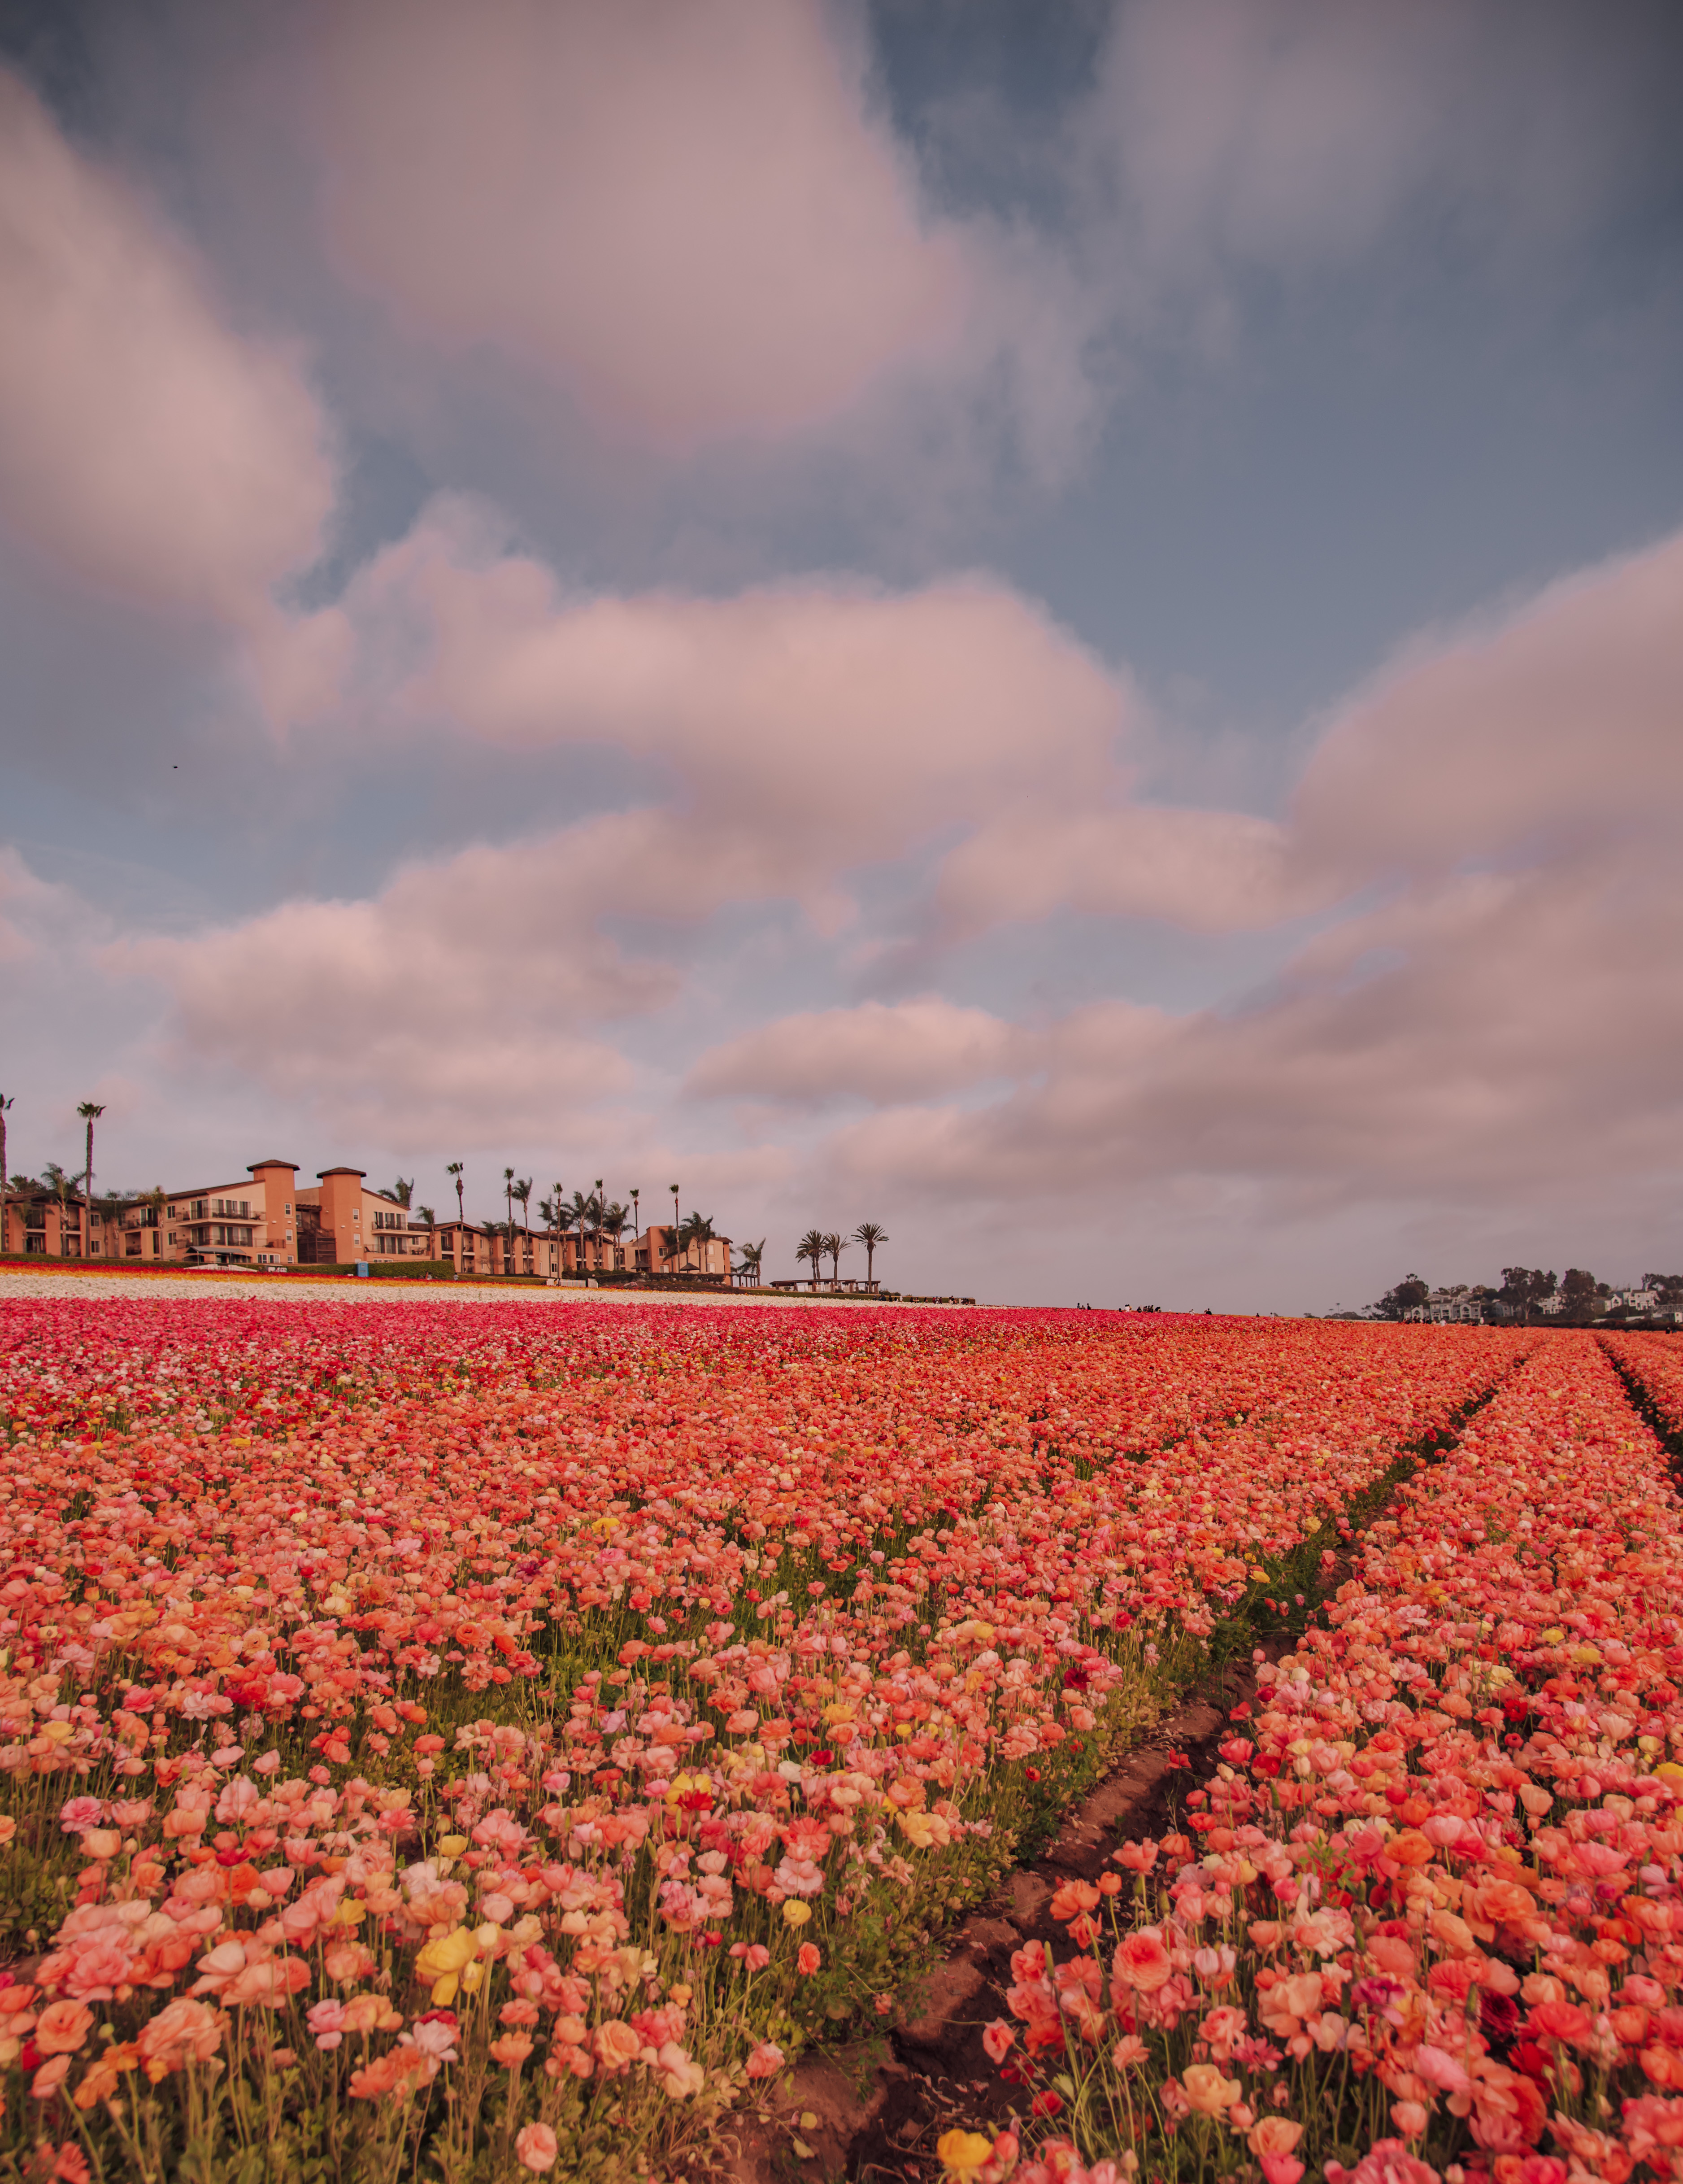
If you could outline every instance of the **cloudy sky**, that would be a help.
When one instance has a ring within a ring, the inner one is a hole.
[[[408,1176],[442,1211],[459,1158],[478,1214],[500,1213],[502,1172],[685,1201],[791,1275],[801,1231],[880,1221],[890,1278],[989,1299],[1294,1310],[1366,1301],[1405,1272],[1479,1280],[1514,1260],[1629,1279],[1683,1262],[1683,140],[1675,127],[1683,26],[1672,0],[371,0],[341,6],[46,1],[0,14],[0,1009],[14,1169],[78,1156],[77,1100],[103,1099],[99,1172],[111,1186],[225,1181],[266,1155]]]

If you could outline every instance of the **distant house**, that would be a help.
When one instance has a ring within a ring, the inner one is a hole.
[[[1466,1284],[1433,1290],[1424,1304],[1408,1308],[1403,1317],[1408,1320],[1422,1323],[1478,1323],[1483,1318],[1483,1302]]]

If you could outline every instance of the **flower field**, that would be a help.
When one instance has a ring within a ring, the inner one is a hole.
[[[1399,2178],[1489,2157],[1526,2184],[1672,2157],[1671,1978],[1671,1734],[1678,1520],[1661,1451],[1591,1339],[1356,1325],[1001,1313],[146,1301],[8,1303],[0,1315],[0,1418],[8,1440],[0,1539],[0,2160],[41,2177],[665,2177],[704,2173],[732,2109],[762,2094],[805,2047],[886,2021],[935,1933],[1034,1850],[1119,1747],[1223,1656],[1299,1630],[1181,1836],[1127,1853],[1114,1890],[1069,1901],[1068,1960],[1025,1962],[994,2046],[1040,2114],[1018,2146],[960,2132],[943,2150],[955,2175],[1263,2173],[1274,2184],[1396,2139]],[[1341,1548],[1360,1559],[1322,1630],[1303,1625]]]
[[[1664,1450],[1630,1406],[1608,1350],[1661,1412],[1677,1417],[1680,1378],[1666,1340],[1560,1334],[1541,1340],[1442,1461],[1402,1487],[1323,1620],[1280,1663],[1261,1664],[1257,1705],[1236,1709],[1215,1781],[1188,1798],[1187,1831],[1122,1847],[1105,1888],[1069,1892],[1069,1952],[1020,1952],[1008,2019],[990,2028],[989,2048],[1038,2108],[1040,2143],[1017,2164],[1018,2177],[1228,2173],[1247,2164],[1273,2184],[1324,2173],[1331,2184],[1418,2184],[1486,2172],[1504,2184],[1683,2175],[1683,1526]],[[976,2133],[969,2173],[983,2177],[1008,2167]]]

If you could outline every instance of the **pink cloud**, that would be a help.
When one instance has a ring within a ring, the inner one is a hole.
[[[1641,42],[1607,41],[1588,19],[1498,6],[1470,9],[1447,0],[1329,9],[1318,0],[1137,0],[1115,11],[1091,98],[1075,132],[1093,204],[1085,248],[1129,316],[1177,301],[1194,305],[1193,327],[1216,346],[1230,334],[1236,280],[1259,265],[1292,281],[1344,269],[1383,244],[1408,215],[1430,217],[1437,244],[1447,227],[1464,249],[1503,259],[1575,239],[1626,178],[1646,133],[1631,119],[1659,89],[1640,80]]]
[[[955,936],[1069,906],[1092,914],[1156,916],[1196,931],[1253,929],[1329,906],[1375,884],[1442,873],[1471,860],[1531,860],[1588,839],[1674,840],[1683,806],[1683,748],[1675,730],[1683,704],[1683,535],[1552,585],[1521,605],[1461,632],[1425,636],[1334,713],[1278,823],[1253,815],[1126,804],[1114,783],[1106,804],[1093,804],[1086,780],[1068,785],[1052,767],[1031,800],[999,811],[947,856],[937,884],[942,931]]]
[[[344,677],[347,716],[365,737],[434,722],[513,749],[600,743],[665,768],[692,840],[730,844],[771,876],[770,891],[815,896],[849,866],[902,855],[921,841],[1051,794],[1096,800],[1117,789],[1115,750],[1138,712],[1131,687],[1036,605],[987,577],[958,577],[897,595],[856,578],[810,578],[712,600],[677,593],[569,598],[539,562],[483,552],[482,525],[461,506],[444,504],[361,574],[341,608],[315,620],[336,622],[356,655]]]
[[[568,602],[536,563],[506,557],[470,568],[447,535],[425,527],[373,568],[344,611],[364,648],[395,647],[399,719],[440,716],[508,745],[600,739],[669,770],[664,803],[403,872],[370,903],[293,905],[229,930],[130,953],[171,989],[181,1050],[313,1092],[361,1117],[419,1112],[414,1128],[496,1128],[539,1110],[549,1084],[612,1089],[629,1083],[597,1027],[669,1006],[686,983],[670,964],[628,958],[602,928],[618,916],[693,923],[730,905],[791,897],[829,908],[847,873],[969,827],[939,879],[943,908],[976,921],[1042,916],[1064,903],[1217,930],[1347,902],[1267,989],[1236,1006],[1183,1015],[1108,1000],[1048,1024],[1020,1023],[941,999],[797,1013],[716,1044],[694,1063],[687,1089],[784,1110],[863,1098],[880,1112],[833,1136],[822,1160],[849,1184],[992,1203],[1187,1179],[1285,1207],[1393,1201],[1494,1205],[1625,1183],[1673,1161],[1683,1115],[1673,1064],[1683,1030],[1676,851],[1683,799],[1674,726],[1683,708],[1683,540],[1587,573],[1481,627],[1412,649],[1331,722],[1281,822],[1128,805],[1116,748],[1130,720],[1128,688],[1033,608],[980,578],[902,596],[816,583],[708,602],[669,596]],[[447,1045],[453,1058],[414,1108],[412,1091]]]
[[[1675,1167],[1683,1107],[1674,1064],[1683,1033],[1683,989],[1671,937],[1683,912],[1683,885],[1655,864],[1634,871],[1613,855],[1520,876],[1461,879],[1358,921],[1305,955],[1277,994],[1236,1014],[1211,1011],[1147,1024],[1133,1012],[1098,1009],[1052,1028],[1033,1049],[1041,1078],[982,1107],[896,1106],[837,1134],[830,1154],[839,1173],[881,1186],[961,1201],[1139,1188],[1174,1176],[1251,1186],[1278,1212],[1382,1202],[1458,1206],[1553,1203]]]
[[[1032,1067],[1033,1037],[982,1010],[931,998],[893,1005],[869,1002],[858,1007],[799,1014],[752,1031],[703,1053],[690,1073],[687,1089],[701,1096],[736,1094],[809,1105],[854,1095],[880,1102],[923,1099]]]
[[[1305,866],[1356,883],[1393,871],[1440,872],[1465,859],[1546,855],[1585,839],[1674,843],[1683,799],[1683,534],[1552,585],[1517,610],[1459,633],[1421,640],[1342,710],[1313,756],[1291,808],[1288,828]]]
[[[347,276],[387,301],[410,329],[454,352],[490,344],[570,392],[597,418],[678,448],[725,432],[779,432],[835,415],[886,371],[952,351],[964,322],[969,281],[959,237],[923,215],[906,162],[864,101],[861,53],[837,46],[835,24],[817,1],[697,0],[680,8],[630,0],[608,8],[508,0],[467,11],[444,0],[386,0],[325,16],[319,54],[329,242]]]
[[[400,1150],[435,1145],[446,1137],[477,1145],[521,1130],[540,1134],[556,1117],[627,1089],[632,1074],[619,1054],[585,1025],[648,1011],[671,998],[675,982],[661,965],[628,961],[594,926],[602,889],[646,845],[636,826],[608,822],[581,840],[473,848],[434,863],[407,866],[372,900],[291,902],[242,923],[183,939],[145,938],[112,945],[100,958],[109,972],[158,981],[169,998],[167,1044],[175,1063],[238,1072],[323,1116],[347,1135],[367,1134]]]
[[[69,145],[31,90],[0,71],[0,515],[48,560],[140,604],[255,626],[268,621],[268,588],[315,554],[334,495],[324,421],[292,354],[230,330],[196,259],[124,180]]]

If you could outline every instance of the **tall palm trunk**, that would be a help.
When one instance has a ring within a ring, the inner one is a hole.
[[[94,1123],[104,1112],[104,1105],[86,1100],[78,1106],[77,1113],[86,1123],[82,1256],[85,1259],[92,1256],[92,1195]]]

